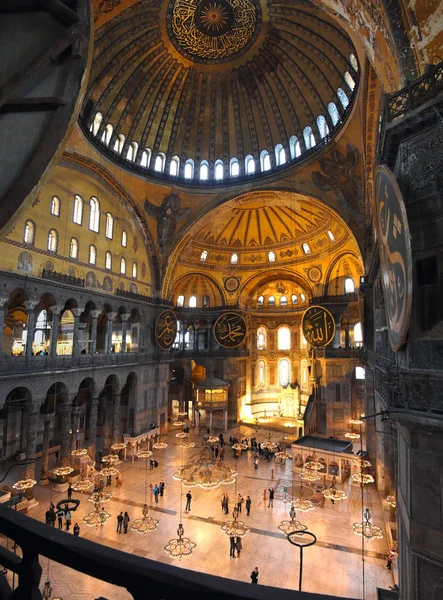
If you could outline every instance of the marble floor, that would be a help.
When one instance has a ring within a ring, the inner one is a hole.
[[[190,440],[196,442],[195,448],[183,450],[174,430],[167,435],[168,449],[156,451],[155,457],[159,464],[158,468],[147,471],[147,482],[155,485],[163,478],[166,492],[156,505],[153,501],[150,514],[160,521],[157,530],[144,536],[129,530],[127,535],[116,533],[116,516],[127,509],[132,521],[141,516],[141,509],[145,499],[145,460],[123,461],[119,466],[124,484],[117,489],[114,484],[106,489],[114,495],[105,508],[113,516],[103,528],[88,528],[81,519],[94,508],[87,500],[87,495],[74,492],[73,497],[81,500],[79,508],[73,515],[73,524],[78,521],[82,537],[128,552],[184,568],[249,582],[250,571],[259,566],[259,584],[298,589],[299,565],[299,550],[289,544],[286,538],[277,528],[280,522],[288,517],[289,505],[284,498],[283,485],[292,479],[291,462],[281,465],[261,459],[258,470],[254,469],[252,452],[247,452],[236,462],[227,446],[225,464],[233,466],[235,461],[238,472],[237,484],[210,491],[192,488],[191,512],[182,514],[185,534],[198,544],[192,555],[179,562],[172,559],[162,550],[167,541],[175,536],[181,508],[185,506],[186,488],[181,489],[181,483],[172,478],[182,461],[198,458],[203,438],[191,432]],[[376,600],[376,587],[386,588],[393,583],[393,574],[385,569],[387,546],[385,539],[365,543],[365,589],[363,595],[361,539],[352,532],[352,523],[361,520],[361,490],[347,485],[348,499],[334,504],[327,501],[324,507],[296,515],[317,536],[317,543],[304,551],[303,590],[355,599]],[[95,599],[102,596],[111,600],[130,600],[131,596],[125,589],[115,587],[76,572],[42,557],[42,586],[48,573],[53,587],[53,594],[69,600]],[[242,518],[252,530],[243,538],[243,549],[239,558],[229,558],[229,539],[219,527],[227,518],[221,511],[220,499],[224,490],[231,498],[230,513],[233,507],[233,500],[238,492],[252,499],[251,515],[247,517],[243,511]],[[36,485],[35,496],[39,504],[28,511],[29,516],[42,521],[51,500],[56,503],[67,495],[56,492],[49,486]],[[374,485],[365,488],[365,505],[371,509],[374,524],[383,527],[382,509]],[[278,490],[273,508],[269,508],[263,494],[271,485]],[[260,440],[262,432],[256,433],[254,429],[244,426],[241,430],[243,436],[255,435]],[[282,435],[274,432],[273,439],[278,442]]]

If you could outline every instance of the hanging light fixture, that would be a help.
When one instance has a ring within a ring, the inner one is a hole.
[[[280,460],[285,461],[288,459],[292,459],[292,454],[286,451],[279,451],[275,453],[275,457]]]
[[[144,535],[148,532],[156,531],[159,522],[148,515],[147,492],[148,466],[148,462],[146,457],[145,482],[144,499],[144,503],[142,511],[142,518],[136,519],[131,527],[131,529],[142,535]]]
[[[124,442],[118,442],[111,445],[111,449],[117,452],[118,452],[126,448],[127,444]]]
[[[290,520],[283,520],[277,528],[286,535],[297,532],[297,536],[301,537],[303,536],[303,532],[307,530],[307,526],[296,520],[296,512],[294,502],[291,502],[291,506],[289,512]]]
[[[23,491],[27,489],[29,489],[36,485],[37,481],[30,478],[27,479],[23,479],[16,482],[12,485],[13,488],[18,491]]]
[[[91,495],[88,499],[89,502],[96,503],[102,503],[109,502],[112,497],[112,493],[110,492],[103,491],[99,492],[96,492],[92,494]]]
[[[139,450],[136,454],[138,458],[146,459],[152,456],[153,454],[153,452],[149,450],[147,444],[142,446],[141,446]]]
[[[185,441],[183,441],[180,446],[185,449],[195,448],[195,442]]]
[[[114,454],[110,454],[102,457],[102,461],[103,463],[107,463],[109,465],[121,463],[118,455]]]
[[[106,477],[112,476],[117,474],[118,472],[118,470],[114,467],[104,467],[100,472],[100,474]]]
[[[360,434],[358,434],[353,432],[349,432],[345,434],[345,437],[350,439],[355,440],[360,438]]]
[[[208,443],[210,444],[214,444],[219,442],[219,438],[213,435],[210,435],[207,440]]]
[[[310,499],[304,497],[304,493],[303,484],[300,487],[300,496],[294,497],[293,504],[295,509],[303,512],[307,512],[314,509],[315,506]]]
[[[188,417],[188,413],[184,411],[181,411],[177,413],[177,415],[179,418],[180,419]]]
[[[72,485],[73,490],[81,492],[85,491],[90,488],[93,484],[93,483],[90,479],[84,478],[77,481],[73,484]]]
[[[85,456],[88,454],[88,450],[84,448],[79,448],[71,451],[71,455],[76,458]]]
[[[302,470],[299,474],[299,476],[300,480],[306,483],[311,483],[317,481],[319,481],[321,478],[317,471],[313,470],[314,471],[304,471]]]
[[[366,468],[371,466],[371,462],[365,459],[357,458],[351,460],[352,464],[355,465],[359,466],[362,468]]]
[[[183,491],[183,480],[180,485],[180,521],[177,530],[177,538],[170,539],[168,543],[164,547],[164,551],[172,558],[181,560],[182,556],[189,556],[196,547],[196,543],[192,542],[189,538],[184,536],[184,528],[182,524],[182,513]],[[182,468],[183,466],[183,461],[184,451],[182,447]]]
[[[385,502],[393,508],[395,509],[396,507],[396,497],[393,495],[389,495],[385,497]]]
[[[224,484],[233,484],[235,481],[236,471],[218,461],[213,460],[212,453],[208,444],[204,444],[200,455],[198,459],[181,466],[177,472],[173,474],[174,479],[182,481],[185,486],[190,487],[198,486],[204,489],[215,489]]]
[[[342,490],[337,490],[336,485],[336,477],[334,476],[330,487],[325,489],[323,493],[324,497],[331,500],[336,501],[347,499],[347,494]]]
[[[54,474],[61,477],[64,477],[72,473],[75,470],[71,467],[67,466],[63,466],[54,470]]]
[[[83,522],[89,527],[101,527],[105,525],[108,520],[111,516],[110,513],[106,512],[103,507],[100,510],[100,503],[95,501],[95,510],[91,512],[85,517],[83,518]]]
[[[249,447],[247,445],[242,442],[239,442],[235,443],[231,446],[233,450],[240,451],[240,452],[245,450]]]
[[[172,558],[181,560],[182,556],[189,556],[193,551],[196,547],[196,543],[192,542],[188,537],[184,537],[184,529],[182,523],[179,523],[177,531],[177,538],[169,540],[168,544],[164,547],[164,551]]]
[[[250,530],[242,520],[238,521],[238,510],[236,506],[233,511],[232,515],[234,520],[230,520],[220,527],[225,533],[226,535],[231,536],[238,537],[242,537],[247,534]]]
[[[360,425],[364,422],[362,420],[357,418],[358,419],[351,419],[349,422],[353,425]]]
[[[179,419],[175,421],[172,424],[173,426],[178,427],[185,425],[185,422]]]
[[[365,508],[363,516],[362,522],[356,523],[353,524],[353,531],[355,535],[362,536],[367,540],[376,539],[381,539],[384,537],[381,528],[378,527],[372,524],[371,519],[371,514],[369,508]]]
[[[357,473],[352,475],[352,480],[357,483],[364,485],[371,483],[374,483],[374,478],[372,475],[368,474],[361,473]]]
[[[154,449],[160,450],[164,449],[168,447],[168,445],[166,442],[162,442],[160,441],[153,444],[153,446]]]
[[[312,471],[319,471],[323,469],[324,465],[320,462],[318,461],[315,452],[311,460],[306,462],[304,466],[304,468],[309,470]]]
[[[176,434],[175,437],[180,439],[184,439],[190,436],[189,435],[189,434],[184,432],[180,432]]]

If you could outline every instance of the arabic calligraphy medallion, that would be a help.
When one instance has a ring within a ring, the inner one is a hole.
[[[376,227],[379,247],[381,276],[385,303],[385,311],[391,348],[395,352],[404,344],[409,325],[412,301],[412,255],[410,237],[407,215],[402,195],[394,176],[387,166],[378,166],[375,172],[375,185],[376,189],[375,200],[376,205],[375,214]]]
[[[161,349],[166,350],[170,348],[174,342],[177,331],[177,319],[175,314],[172,310],[168,309],[161,312],[157,318],[155,329],[155,336],[157,344]]]
[[[335,334],[335,320],[331,313],[326,309],[324,307],[315,305],[308,308],[304,313],[302,319],[302,332],[307,342],[313,346],[318,348],[327,346],[333,339]]]
[[[245,340],[247,332],[247,326],[245,321],[240,314],[233,312],[227,312],[220,316],[215,323],[213,329],[214,337],[218,345],[227,348],[234,348],[240,345]]]

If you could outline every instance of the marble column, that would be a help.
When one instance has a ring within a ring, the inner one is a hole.
[[[32,356],[33,350],[33,344],[35,332],[35,317],[34,310],[38,303],[37,301],[25,301],[24,305],[28,312],[27,332],[26,351],[26,357],[29,358]]]
[[[211,409],[209,417],[209,427],[210,431],[212,430],[213,418],[213,412]]]
[[[101,313],[102,312],[98,310],[94,310],[89,312],[91,313],[92,319],[91,340],[90,345],[90,353],[94,355],[96,353],[97,341],[97,323],[98,317]]]
[[[344,342],[345,349],[349,349],[350,345],[350,336],[349,327],[349,323],[346,323],[345,326],[345,344]]]
[[[106,348],[105,352],[106,354],[110,354],[112,349],[112,340],[113,322],[117,315],[117,313],[116,312],[107,313],[108,322],[107,325],[107,331]]]
[[[228,428],[228,411],[226,410],[224,410],[224,431],[227,432]]]
[[[195,430],[198,435],[199,432],[200,416],[198,410],[199,409],[195,409]]]
[[[50,343],[50,354],[52,358],[55,358],[57,354],[57,347],[58,331],[60,320],[60,314],[64,307],[60,305],[51,306],[52,318],[51,338]]]
[[[21,410],[21,416],[20,439],[20,443],[19,454],[25,454],[26,450],[26,443],[28,412],[26,403]]]
[[[71,414],[71,427],[72,431],[71,446],[71,450],[76,449],[77,445],[78,433],[80,417],[80,407],[76,406],[77,407],[73,407]]]
[[[88,443],[88,453],[91,459],[94,461],[96,460],[96,452],[97,430],[98,410],[99,400],[99,396],[92,398],[91,405],[89,420]]]
[[[70,399],[62,402],[60,407],[61,419],[61,430],[60,434],[61,438],[60,453],[60,463],[62,466],[66,466],[70,464],[70,459],[71,437],[70,438],[71,421],[72,399]]]
[[[26,459],[35,459],[38,425],[40,416],[39,409],[33,405],[29,405],[27,425],[26,436]],[[35,463],[32,463],[26,466],[24,477],[25,478],[35,479]],[[25,495],[28,500],[32,500],[34,496],[34,487],[27,489]]]
[[[71,310],[74,316],[74,324],[73,339],[72,356],[79,356],[79,322],[81,313],[84,311],[84,308],[73,308]]]
[[[4,317],[4,305],[8,300],[9,299],[4,297],[0,297],[0,356],[2,355],[3,349],[3,337]]]
[[[333,347],[335,348],[339,348],[341,344],[341,327],[340,318],[338,317],[335,323],[335,334],[333,342]]]
[[[122,340],[121,351],[122,353],[126,353],[126,340],[127,326],[127,322],[130,317],[130,313],[124,313],[126,314],[121,314],[120,316],[122,320]]]
[[[120,429],[120,410],[121,394],[116,392],[113,396],[113,401],[112,424],[112,444],[116,443],[121,441],[120,436],[121,438]]]
[[[40,479],[41,483],[48,483],[49,479],[48,478],[49,451],[50,432],[51,422],[54,415],[52,414],[47,414],[44,418],[44,432],[43,436],[42,459],[42,463],[41,474]]]

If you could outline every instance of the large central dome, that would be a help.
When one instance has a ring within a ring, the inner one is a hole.
[[[142,1],[128,8],[97,31],[93,67],[83,112],[84,124],[94,142],[112,158],[139,172],[164,178],[169,177],[200,185],[221,185],[224,181],[258,176],[300,160],[329,141],[348,113],[358,78],[358,66],[352,42],[332,18],[304,0],[263,1],[255,0],[171,0],[167,2]]]

